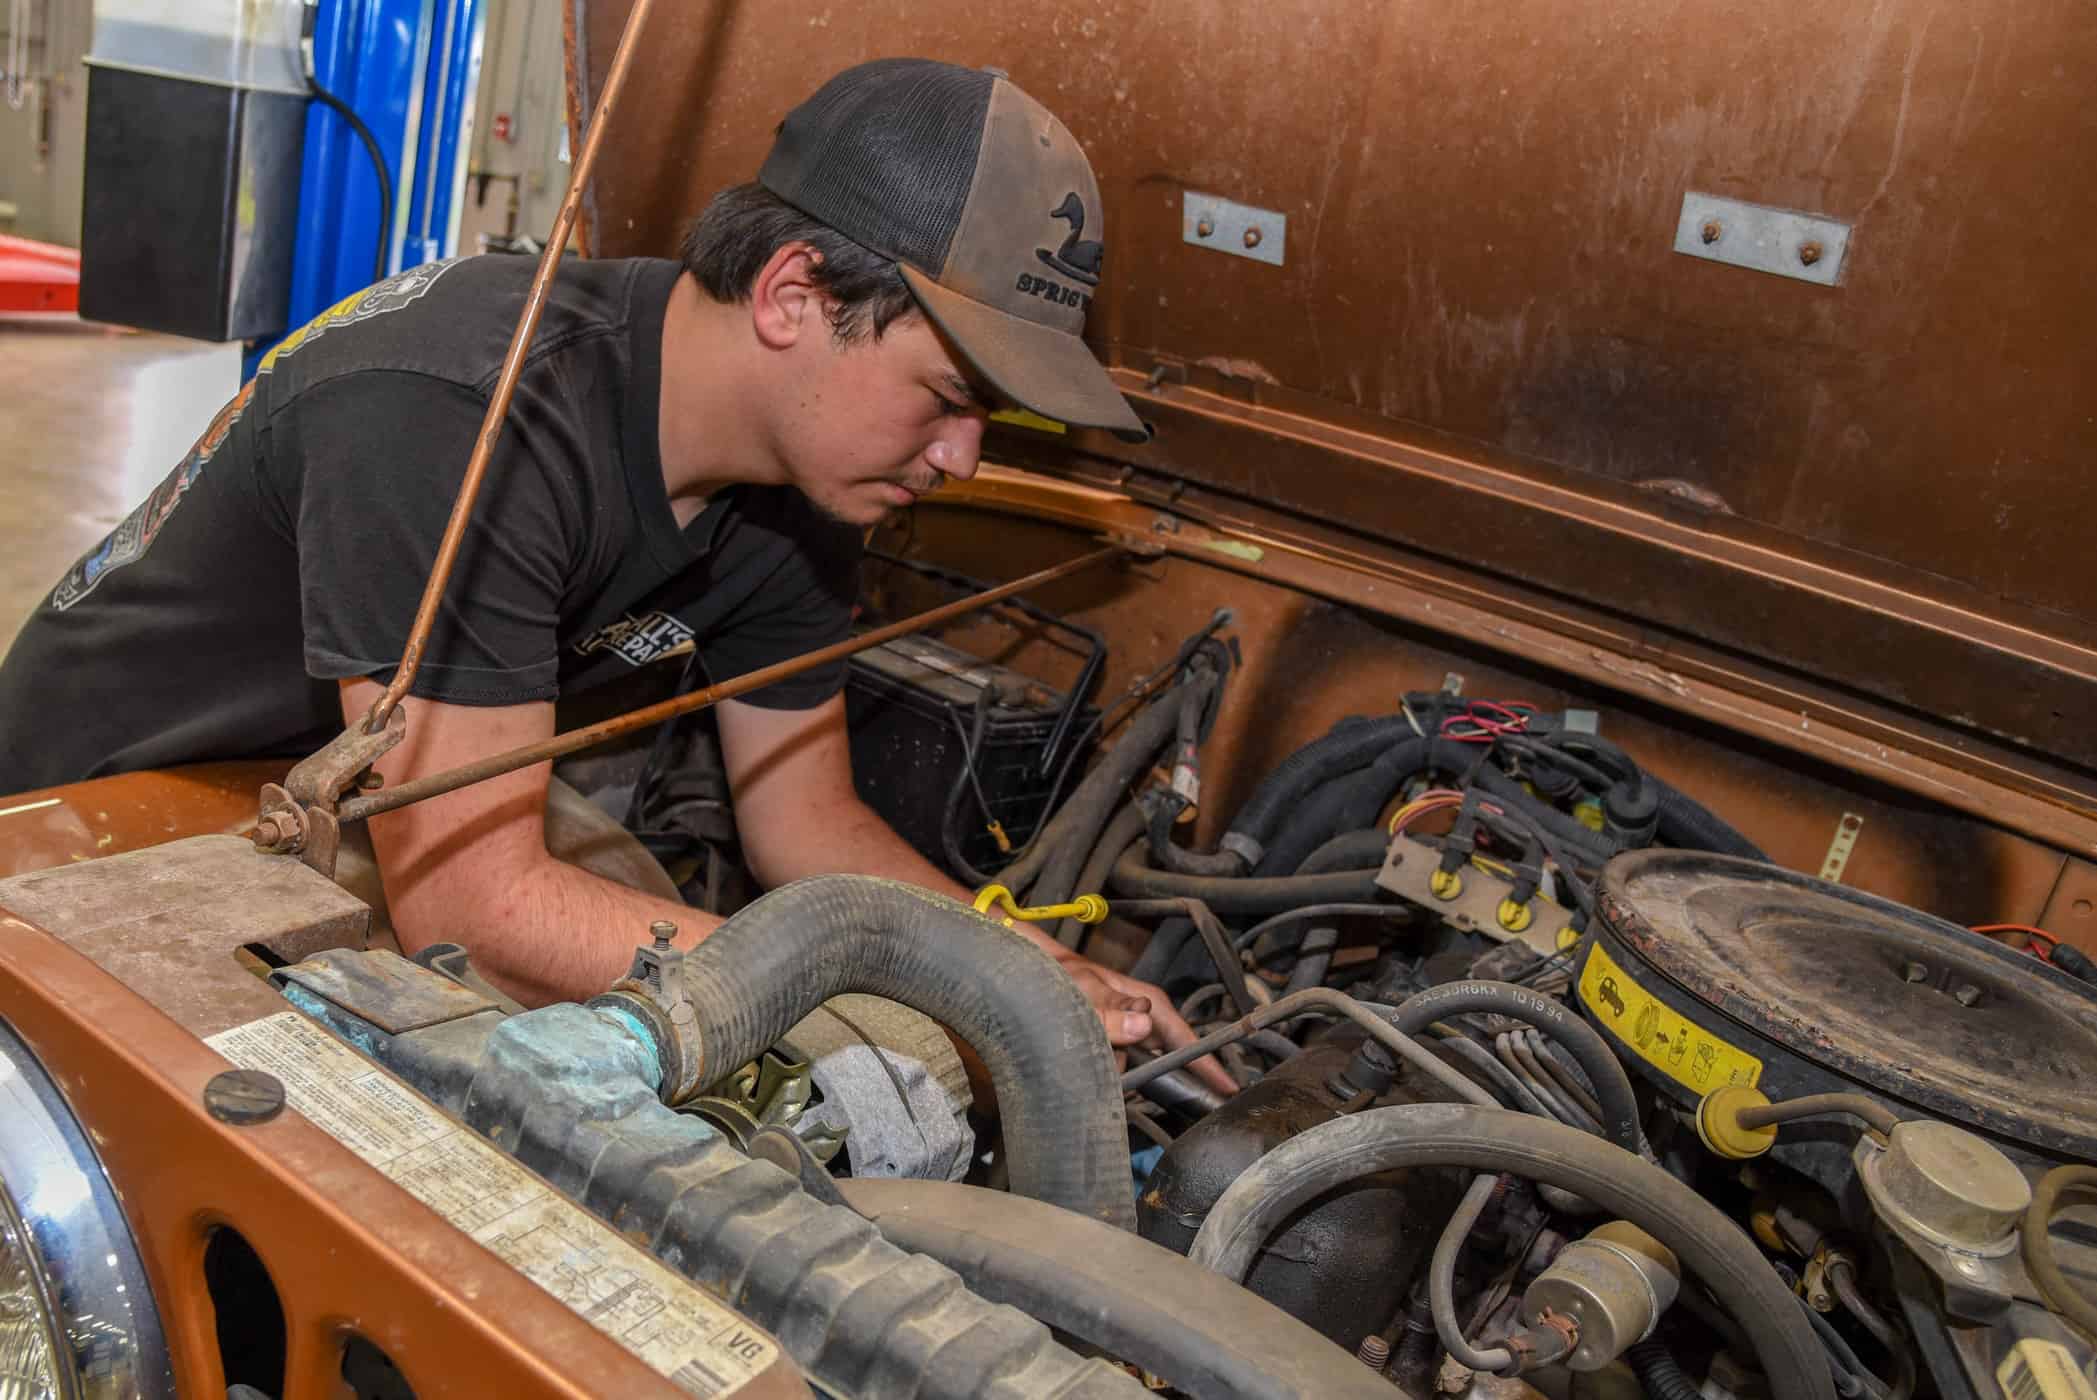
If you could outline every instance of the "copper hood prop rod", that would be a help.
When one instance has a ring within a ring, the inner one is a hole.
[[[542,255],[493,392],[394,677],[364,722],[366,734],[382,731],[415,679],[475,502],[497,442],[557,268],[580,211],[584,191],[598,157],[654,0],[637,0],[626,23],[561,206]]]
[[[545,762],[654,724],[705,708],[868,649],[898,637],[931,628],[1014,595],[1044,585],[1126,553],[1117,545],[1099,549],[1024,577],[828,646],[690,693],[449,770],[348,799],[341,804],[338,820],[346,825],[538,763]]]

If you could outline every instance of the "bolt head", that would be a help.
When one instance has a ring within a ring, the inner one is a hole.
[[[1700,231],[1701,241],[1707,245],[1713,244],[1719,240],[1723,232],[1722,224],[1716,219],[1704,221]]]
[[[204,1103],[211,1116],[223,1122],[238,1126],[250,1126],[267,1122],[276,1117],[285,1106],[285,1090],[281,1081],[267,1072],[253,1069],[236,1069],[220,1073],[207,1082],[203,1092]]]
[[[651,923],[650,930],[656,949],[660,951],[669,949],[677,931],[677,924],[667,920],[658,920]]]
[[[1243,236],[1244,245],[1249,249],[1258,247],[1262,241],[1263,237],[1262,232],[1257,226],[1247,228]]]
[[[1798,252],[1799,261],[1804,265],[1810,266],[1816,263],[1821,259],[1824,250],[1819,242],[1810,240],[1800,245]]]
[[[1953,992],[1954,999],[1965,1007],[1973,1007],[1981,1001],[1983,995],[1980,988],[1972,984],[1960,984]]]
[[[1203,238],[1211,237],[1215,232],[1215,225],[1212,219],[1204,217],[1197,222],[1196,229],[1197,236]]]
[[[1902,974],[1905,981],[1912,984],[1924,982],[1929,978],[1929,971],[1926,966],[1918,962],[1911,961],[1905,964]]]

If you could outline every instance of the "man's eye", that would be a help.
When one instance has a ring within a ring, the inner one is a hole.
[[[972,410],[969,405],[951,400],[936,391],[932,391],[932,395],[938,405],[937,412],[943,416],[956,416],[968,414]]]

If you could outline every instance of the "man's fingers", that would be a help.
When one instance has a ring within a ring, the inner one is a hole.
[[[1119,1047],[1138,1044],[1151,1036],[1154,1030],[1152,1016],[1143,1010],[1127,1010],[1099,1007],[1098,1013],[1111,1045]]]

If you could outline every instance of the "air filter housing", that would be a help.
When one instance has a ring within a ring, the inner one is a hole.
[[[1817,1092],[1864,1090],[1903,1113],[1949,1120],[1985,1134],[2014,1155],[2041,1160],[2097,1158],[2097,1099],[2090,1087],[2097,1056],[2097,992],[2036,959],[1907,907],[1761,863],[1688,851],[1650,850],[1621,856],[1604,870],[1575,986],[1583,1008],[1631,1064],[1670,1098],[1687,1107],[1724,1082],[1752,1083],[1776,1100]],[[1780,1150],[1813,1175],[1846,1177],[1849,1130],[1831,1123],[1787,1129]]]

